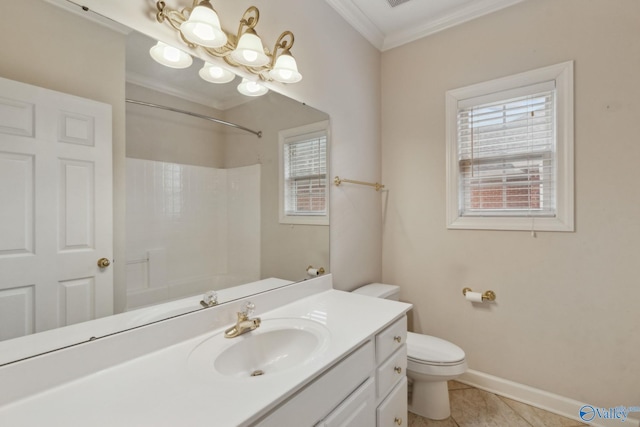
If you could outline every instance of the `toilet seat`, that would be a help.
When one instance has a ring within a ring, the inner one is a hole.
[[[442,339],[432,336],[408,332],[406,339],[407,347],[408,360],[417,364],[444,366],[459,365],[465,361],[465,353],[461,348],[452,343]]]

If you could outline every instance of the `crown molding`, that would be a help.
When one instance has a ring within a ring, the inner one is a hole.
[[[328,4],[342,16],[345,20],[371,43],[375,47],[381,51],[385,40],[384,35],[354,3],[350,0],[325,0]]]
[[[381,50],[385,51],[408,43],[461,24],[524,1],[526,0],[479,0],[471,3],[464,7],[455,10],[450,13],[441,16],[435,19],[427,20],[424,24],[389,36],[385,38]]]
[[[354,28],[374,46],[381,51],[385,51],[433,34],[521,2],[526,0],[475,0],[464,6],[455,9],[445,14],[434,17],[426,17],[421,21],[420,25],[414,26],[402,31],[386,35],[382,32],[352,0],[324,0]]]
[[[81,5],[70,0],[43,0],[46,2],[71,12],[86,19],[90,20],[121,34],[127,35],[133,31],[128,27],[118,22],[101,15]]]

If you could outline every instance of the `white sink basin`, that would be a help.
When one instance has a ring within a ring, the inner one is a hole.
[[[304,365],[312,360],[326,348],[329,340],[329,332],[323,325],[307,319],[295,318],[264,319],[260,327],[255,330],[234,338],[225,338],[223,333],[217,334],[201,343],[190,353],[188,362],[191,368],[195,368],[199,373],[208,372],[227,377],[249,378],[253,377],[270,376]]]

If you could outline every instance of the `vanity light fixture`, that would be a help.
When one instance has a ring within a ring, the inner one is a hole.
[[[150,50],[150,54],[154,60],[165,66],[178,69],[187,68],[192,65],[192,57],[183,51],[159,41]]]
[[[186,21],[181,24],[179,28],[183,36],[190,42],[203,46],[213,48],[219,48],[223,46],[227,43],[227,36],[221,28],[219,18],[216,12],[208,1],[203,1],[195,6]]]
[[[172,27],[179,32],[181,39],[191,48],[201,47],[208,55],[218,58],[222,58],[231,67],[240,67],[264,81],[277,81],[281,83],[294,83],[300,81],[302,77],[298,70],[297,64],[290,51],[294,43],[294,34],[290,31],[284,31],[278,38],[272,52],[264,47],[262,41],[254,30],[259,20],[259,9],[251,5],[244,13],[239,23],[237,34],[229,33],[222,29],[219,17],[209,0],[194,0],[191,8],[185,8],[179,11],[168,8],[164,1],[156,1],[157,11],[156,20],[161,23],[166,22]]]
[[[295,83],[301,80],[302,77],[297,68],[297,64],[294,57],[287,50],[280,55],[277,59],[274,68],[269,73],[270,77],[277,81],[285,83]]]

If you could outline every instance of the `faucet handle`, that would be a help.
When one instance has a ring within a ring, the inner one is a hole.
[[[217,297],[217,293],[214,290],[206,292],[203,296],[203,298],[200,302],[201,305],[205,308],[211,307],[217,305],[218,303]]]
[[[254,313],[255,308],[255,304],[254,304],[249,301],[247,301],[242,305],[242,309],[241,312],[243,315],[248,317],[249,316]]]

